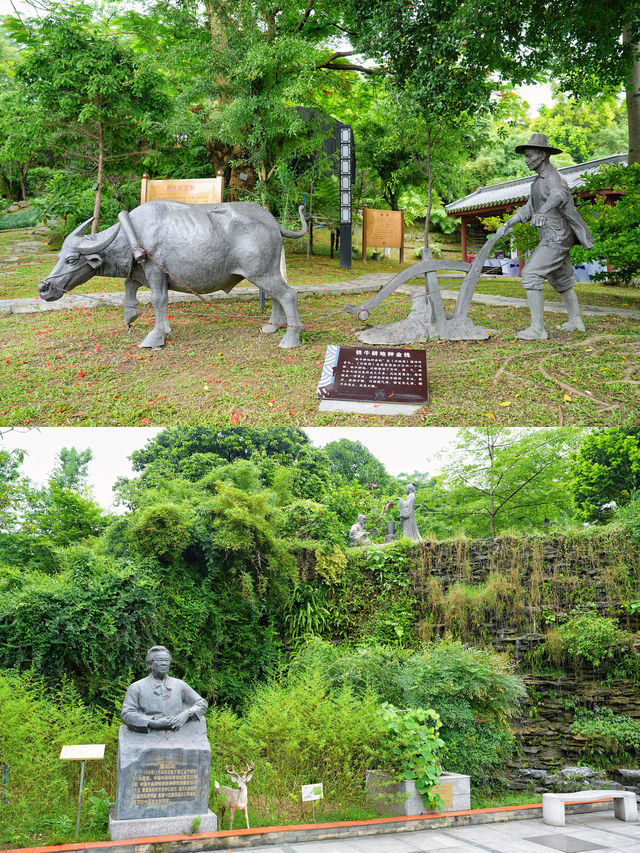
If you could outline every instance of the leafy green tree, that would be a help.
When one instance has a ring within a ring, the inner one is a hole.
[[[330,460],[333,470],[338,474],[348,483],[355,481],[369,488],[376,488],[384,491],[395,486],[394,479],[387,472],[383,464],[360,442],[343,438],[338,441],[331,442],[325,446],[324,450]]]
[[[591,431],[584,438],[570,460],[571,486],[578,517],[588,521],[606,520],[612,515],[611,503],[615,502],[620,507],[630,502],[634,491],[640,489],[640,429],[611,428]]]
[[[626,122],[625,110],[616,97],[608,95],[591,102],[567,97],[558,91],[555,95],[555,102],[552,107],[542,106],[538,115],[532,123],[530,128],[546,134],[552,144],[561,148],[577,163],[621,152],[628,149],[628,130]]]
[[[628,166],[612,165],[602,168],[585,179],[584,189],[595,194],[594,202],[582,202],[580,210],[594,236],[594,248],[575,247],[571,252],[575,262],[597,261],[606,266],[611,265],[615,271],[603,270],[595,275],[596,280],[613,279],[627,284],[634,283],[640,276],[640,222],[638,216],[640,201],[640,163],[634,163]],[[608,204],[599,192],[611,190],[621,194],[615,204]]]
[[[9,530],[13,528],[20,510],[19,501],[23,493],[23,482],[21,482],[20,467],[24,459],[24,452],[19,450],[10,450],[0,449],[0,529]]]
[[[94,22],[94,9],[79,3],[68,9],[61,5],[51,6],[44,19],[8,17],[4,25],[16,41],[28,48],[17,69],[16,77],[23,87],[23,97],[28,104],[36,104],[46,115],[51,130],[46,141],[50,147],[72,154],[87,164],[87,172],[95,175],[96,183],[93,230],[97,231],[102,190],[108,168],[139,162],[152,153],[148,141],[162,135],[162,123],[169,111],[169,103],[162,90],[162,79],[151,67],[108,32],[108,22]]]
[[[534,82],[537,75],[547,73],[559,82],[559,88],[579,98],[591,99],[603,93],[626,89],[630,162],[637,162],[640,155],[640,61],[640,11],[635,0],[613,0],[609,3],[594,5],[592,0],[577,0],[569,4],[546,5],[517,0],[508,4],[494,0],[480,4],[469,0],[427,0],[417,5],[404,3],[400,0],[372,0],[364,10],[353,0],[350,7],[361,14],[353,42],[383,59],[394,75],[415,85],[420,103],[435,105],[436,111],[443,105],[452,112],[475,111],[487,103],[500,80],[513,83]]]
[[[250,460],[259,469],[263,487],[271,488],[280,494],[281,504],[296,497],[317,500],[329,489],[331,481],[331,467],[325,452],[313,447],[306,433],[297,428],[261,429],[248,427],[220,429],[194,427],[166,429],[149,441],[145,447],[134,452],[131,457],[134,470],[143,472],[139,483],[120,482],[117,488],[122,500],[130,501],[138,488],[144,488],[153,483],[161,484],[167,476],[176,474],[194,481],[202,478],[206,474],[219,479],[226,479],[230,473],[224,471],[224,463],[233,463],[239,460]]]
[[[569,517],[569,452],[579,439],[577,431],[558,428],[527,431],[486,427],[460,431],[455,456],[445,468],[440,482],[446,491],[446,499],[453,498],[453,506],[443,505],[440,514],[451,519],[456,529],[463,527],[471,535],[494,536],[500,529],[515,528],[527,530],[543,529],[552,522],[557,523]]]
[[[256,451],[269,456],[276,456],[283,460],[294,461],[302,448],[311,444],[308,436],[299,428],[262,429],[247,427],[217,429],[202,427],[177,427],[165,429],[149,440],[145,447],[132,453],[132,464],[135,471],[143,471],[151,464],[159,460],[167,463],[174,472],[182,472],[188,459],[197,454],[209,454],[229,462],[239,459],[249,459]]]
[[[81,492],[86,491],[88,483],[88,467],[94,457],[90,448],[79,451],[75,448],[62,448],[58,455],[57,461],[50,475],[50,482],[54,482],[61,488]]]
[[[72,489],[63,487],[53,479],[47,488],[34,494],[29,509],[25,514],[23,531],[47,538],[54,546],[65,546],[100,534],[105,528],[108,521],[101,508],[95,503]]]

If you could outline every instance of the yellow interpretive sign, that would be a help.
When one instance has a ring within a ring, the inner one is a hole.
[[[150,179],[146,173],[142,178],[141,189],[141,204],[154,200],[170,200],[194,204],[223,203],[224,178],[220,175],[214,178],[194,179],[172,179],[164,180]]]
[[[362,260],[366,260],[367,247],[380,248],[395,248],[399,249],[400,263],[404,259],[404,210],[397,211],[370,209],[364,206],[363,215]]]

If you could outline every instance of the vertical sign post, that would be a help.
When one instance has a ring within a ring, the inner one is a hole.
[[[79,836],[83,783],[84,785],[85,760],[100,760],[104,758],[105,744],[85,744],[81,745],[63,745],[60,755],[60,759],[65,760],[81,760],[81,768],[76,825],[76,838]]]
[[[302,785],[302,802],[312,801],[312,808],[313,820],[315,823],[315,801],[323,798],[323,783],[316,783],[308,785]]]
[[[352,173],[353,155],[353,141],[351,125],[341,125],[339,130],[340,140],[339,176],[340,184],[340,268],[352,270],[352,185],[354,177]]]

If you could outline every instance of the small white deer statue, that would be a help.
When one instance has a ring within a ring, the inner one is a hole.
[[[246,769],[241,772],[237,772],[232,768],[226,767],[226,771],[233,781],[238,785],[238,789],[231,788],[226,786],[221,786],[215,780],[215,789],[220,801],[220,829],[222,829],[225,811],[228,808],[230,812],[230,821],[229,830],[233,829],[234,812],[240,808],[244,813],[247,829],[250,828],[247,809],[247,783],[251,780],[254,767],[253,763],[247,765]]]

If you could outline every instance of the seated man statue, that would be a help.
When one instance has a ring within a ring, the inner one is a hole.
[[[531,316],[531,326],[517,334],[517,338],[529,340],[545,339],[543,286],[545,277],[560,295],[568,313],[568,321],[558,328],[568,331],[585,331],[576,294],[573,289],[575,284],[574,272],[569,253],[575,242],[589,248],[593,247],[593,238],[586,224],[576,209],[567,182],[550,162],[550,155],[561,153],[561,149],[550,146],[546,135],[534,132],[527,143],[516,147],[516,152],[524,154],[527,167],[537,173],[531,185],[530,199],[496,232],[498,238],[506,235],[515,223],[528,221],[539,230],[539,243],[525,264],[522,272],[521,283],[526,292]]]
[[[369,533],[365,528],[366,518],[364,514],[359,514],[356,521],[352,526],[349,533],[350,545],[358,547],[370,544]]]
[[[182,680],[168,676],[171,660],[170,652],[163,646],[153,646],[146,655],[146,664],[149,671],[148,676],[130,685],[126,693],[120,717],[131,731],[141,732],[161,729],[180,730],[189,719],[202,719],[208,706],[207,702]]]

